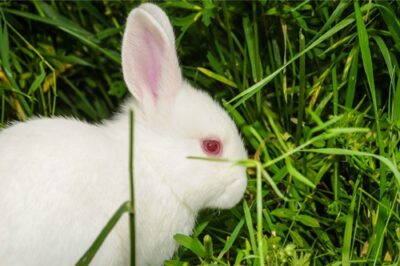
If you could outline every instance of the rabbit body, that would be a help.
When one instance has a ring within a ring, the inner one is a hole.
[[[0,132],[0,265],[73,265],[85,252],[120,205],[129,199],[129,108],[135,111],[135,141],[134,150],[136,249],[136,265],[162,265],[164,260],[172,256],[177,247],[173,237],[177,233],[188,234],[192,232],[197,212],[205,207],[230,208],[240,200],[246,187],[245,168],[227,163],[187,159],[188,156],[209,156],[202,145],[204,139],[216,139],[224,146],[220,156],[235,159],[245,159],[247,155],[235,125],[223,109],[206,94],[195,89],[183,80],[175,51],[174,36],[169,20],[163,11],[153,4],[142,4],[129,15],[122,45],[122,63],[125,82],[134,97],[127,100],[122,109],[113,119],[95,125],[68,118],[36,118],[24,123],[16,123]],[[129,265],[129,237],[128,216],[124,215],[116,225],[94,258],[93,265]]]
[[[16,124],[0,134],[0,142],[2,146],[0,153],[0,173],[12,173],[13,179],[0,179],[0,208],[2,215],[0,222],[0,265],[74,265],[84,253],[119,206],[129,198],[128,175],[128,135],[129,129],[126,115],[116,131],[106,125],[99,126],[86,124],[80,121],[62,118],[33,120],[26,123]],[[176,246],[171,236],[175,233],[190,234],[193,226],[195,214],[180,203],[165,185],[158,180],[154,167],[155,162],[151,160],[151,151],[146,150],[146,143],[163,144],[162,136],[156,136],[137,124],[135,132],[136,165],[141,166],[135,168],[136,186],[135,190],[137,249],[138,265],[161,265],[164,259],[172,256]],[[129,265],[129,236],[128,221],[126,214],[118,223],[95,258],[93,265]]]

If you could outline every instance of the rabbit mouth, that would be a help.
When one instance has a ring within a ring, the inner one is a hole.
[[[218,196],[215,200],[210,203],[211,207],[215,208],[228,209],[234,207],[242,198],[247,186],[247,179],[243,177],[242,177],[235,180],[231,183],[224,189],[223,193]]]

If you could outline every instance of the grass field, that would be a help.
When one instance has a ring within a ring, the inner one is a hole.
[[[400,175],[399,171],[400,161],[400,1],[271,1],[249,2],[211,0],[180,2],[169,0],[159,3],[169,15],[174,25],[179,55],[185,77],[197,86],[205,89],[228,110],[240,129],[250,155],[248,166],[249,185],[243,202],[229,211],[206,210],[200,216],[193,236],[176,236],[177,241],[183,245],[168,265],[199,265],[400,265]],[[76,2],[18,2],[2,1],[0,7],[0,127],[13,120],[24,120],[32,116],[71,115],[96,122],[109,117],[126,95],[120,64],[120,45],[126,16],[137,3],[120,1]]]

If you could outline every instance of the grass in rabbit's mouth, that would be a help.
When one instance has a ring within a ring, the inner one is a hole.
[[[212,210],[202,212],[192,237],[179,235],[175,239],[183,245],[168,265],[218,264],[223,265],[346,265],[354,264],[396,265],[400,263],[399,173],[400,157],[399,145],[400,111],[400,1],[288,1],[235,2],[212,1],[180,2],[168,0],[159,4],[167,11],[175,27],[178,50],[185,77],[200,87],[206,88],[231,114],[239,128],[251,157],[248,162],[249,184],[243,201],[231,210],[217,212]],[[109,117],[126,92],[120,69],[119,49],[125,16],[135,4],[128,2],[5,2],[0,3],[0,126],[13,119],[25,119],[33,115],[72,115],[94,121]]]

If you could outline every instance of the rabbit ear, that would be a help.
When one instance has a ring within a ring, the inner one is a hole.
[[[182,78],[175,47],[175,43],[173,30],[168,18],[164,12],[158,7],[152,4],[143,4],[132,10],[128,18],[123,40],[122,49],[122,65],[124,78],[129,90],[135,97],[145,108],[160,105],[160,102],[168,103],[176,95],[177,91],[181,86]]]

